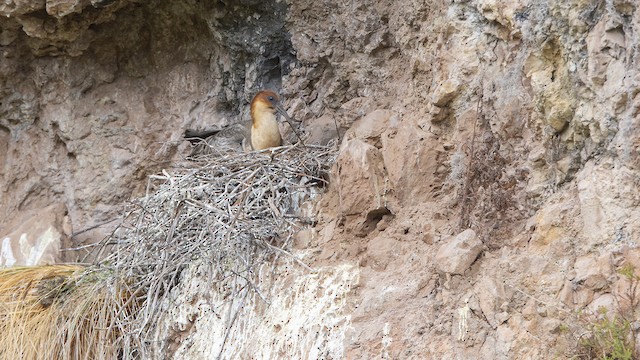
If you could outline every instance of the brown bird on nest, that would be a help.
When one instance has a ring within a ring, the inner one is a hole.
[[[277,113],[281,114],[289,124],[298,138],[302,140],[293,127],[292,120],[284,109],[279,101],[279,97],[274,91],[264,90],[257,93],[254,97],[251,103],[250,112],[252,121],[251,134],[251,143],[254,150],[261,150],[272,147],[277,147],[282,145],[282,139],[277,120]]]
[[[303,145],[300,135],[295,131],[291,118],[279,102],[279,97],[275,92],[268,90],[262,90],[255,95],[250,106],[250,111],[252,122],[250,134],[251,144],[254,150],[260,150],[283,145],[277,119],[277,113],[283,116]],[[191,155],[193,156],[214,153],[241,152],[245,148],[246,130],[245,126],[241,124],[235,124],[223,129],[217,130],[206,130],[198,131],[190,129],[185,130],[185,138],[195,145]]]

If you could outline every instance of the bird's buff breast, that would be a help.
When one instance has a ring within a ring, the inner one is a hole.
[[[251,130],[251,140],[254,150],[260,150],[272,147],[280,146],[282,141],[277,122],[274,117],[271,117],[264,119],[258,124],[253,125]]]

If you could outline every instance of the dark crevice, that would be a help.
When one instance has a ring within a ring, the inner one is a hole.
[[[360,230],[357,235],[363,237],[367,235],[376,229],[377,224],[382,220],[384,216],[392,215],[391,211],[385,207],[383,207],[371,211],[367,214],[366,219]]]

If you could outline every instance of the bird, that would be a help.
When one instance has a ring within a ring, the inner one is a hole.
[[[282,106],[279,97],[275,92],[268,90],[262,90],[255,95],[250,106],[250,113],[252,121],[251,132],[251,144],[254,150],[261,150],[273,147],[277,147],[282,145],[282,139],[277,120],[277,114],[281,114],[290,124],[292,120]]]
[[[193,147],[190,157],[196,157],[202,155],[236,153],[243,152],[245,148],[245,143],[248,133],[246,126],[238,123],[229,126],[219,130],[204,130],[198,131],[190,129],[186,129],[184,137],[192,143]]]
[[[250,130],[250,139],[253,150],[262,150],[273,147],[278,147],[282,145],[282,138],[277,119],[277,114],[282,115],[304,147],[302,139],[295,129],[291,118],[281,105],[279,96],[272,90],[262,90],[256,94],[250,104],[250,114],[252,122]],[[208,130],[201,130],[187,129],[184,134],[184,138],[190,141],[194,147],[190,156],[195,157],[200,155],[217,154],[223,154],[231,152],[241,152],[246,150],[246,127],[241,124],[235,124],[222,129]]]

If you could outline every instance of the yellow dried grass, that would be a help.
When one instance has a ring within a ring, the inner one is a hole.
[[[85,267],[77,265],[54,265],[50,266],[24,267],[0,270],[0,353],[1,359],[116,359],[121,351],[126,348],[121,341],[123,337],[117,324],[118,319],[123,319],[131,315],[131,311],[135,311],[136,302],[129,300],[131,292],[105,286],[104,279],[86,271]]]

